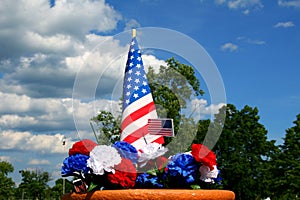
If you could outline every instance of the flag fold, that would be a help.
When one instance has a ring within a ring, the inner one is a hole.
[[[131,143],[138,151],[148,143],[156,142],[163,145],[164,141],[163,136],[149,134],[148,129],[148,119],[157,119],[157,114],[153,99],[148,82],[145,71],[142,59],[140,50],[135,36],[133,36],[128,53],[128,57],[126,65],[125,72],[123,87],[123,99],[122,112],[121,135],[121,141],[125,141]]]

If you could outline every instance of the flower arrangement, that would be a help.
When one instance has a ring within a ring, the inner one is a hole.
[[[160,188],[187,188],[200,189],[199,182],[214,183],[220,183],[220,172],[217,168],[216,155],[204,145],[200,144],[193,144],[191,147],[191,152],[180,153],[166,157],[165,156],[168,149],[160,144],[156,143],[149,143],[139,151],[129,143],[121,141],[116,142],[112,145],[99,145],[91,140],[82,140],[75,143],[69,151],[69,156],[64,159],[61,171],[63,177],[74,176],[73,183],[77,192],[88,192],[96,190],[113,189],[118,189],[141,188],[145,189]]]

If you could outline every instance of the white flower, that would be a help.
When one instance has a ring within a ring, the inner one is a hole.
[[[199,170],[201,174],[201,175],[200,179],[205,182],[214,183],[214,182],[213,178],[217,178],[219,171],[216,166],[217,165],[212,166],[214,167],[213,170],[209,170],[211,169],[207,166],[203,165],[199,168]]]
[[[101,175],[102,175],[106,172],[110,172],[115,173],[114,167],[117,165],[121,163],[121,157],[116,149],[110,146],[102,145],[97,145],[90,153],[90,157],[87,161],[87,166],[91,168],[92,169],[94,174]]]
[[[142,153],[141,153],[139,158],[138,161],[140,163],[140,167],[144,167],[149,160],[154,159],[158,157],[163,155],[164,154],[168,151],[168,149],[164,147],[160,144],[156,143],[150,143],[141,149]]]

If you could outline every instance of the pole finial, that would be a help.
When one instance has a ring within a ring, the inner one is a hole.
[[[132,29],[132,38],[136,37],[136,29]]]

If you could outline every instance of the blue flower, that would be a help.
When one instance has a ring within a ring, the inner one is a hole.
[[[220,170],[218,170],[218,174],[217,178],[215,178],[213,179],[215,183],[218,183],[216,184],[221,185],[222,179],[222,178],[220,174]]]
[[[141,174],[137,177],[136,182],[136,187],[139,188],[163,188],[163,184],[161,183],[159,183],[159,178],[156,176],[151,175],[147,173],[142,173],[144,174]]]
[[[197,173],[199,169],[199,165],[195,160],[192,155],[186,154],[178,154],[174,156],[173,156],[170,160],[166,167],[166,169],[164,173],[163,178],[167,181],[168,187],[175,188],[186,187],[190,185],[196,181],[197,177]]]
[[[128,143],[123,141],[116,141],[112,146],[117,149],[121,157],[128,159],[132,161],[132,163],[136,164],[137,162],[138,157],[138,153],[135,147]]]
[[[74,175],[74,172],[81,172],[85,174],[87,174],[89,170],[89,169],[87,166],[87,161],[89,158],[89,156],[81,154],[74,154],[70,156],[64,159],[66,160],[63,161],[63,165],[61,169],[61,173],[66,176],[73,175]]]

